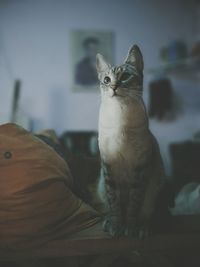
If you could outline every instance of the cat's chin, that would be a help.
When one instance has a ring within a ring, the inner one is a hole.
[[[111,98],[119,97],[123,97],[117,93],[113,91],[114,92],[109,92],[108,96]]]
[[[123,92],[123,90],[118,90],[114,91],[114,90],[110,88],[107,90],[103,90],[102,88],[101,93],[101,95],[105,98],[113,99],[118,98],[116,99],[126,98],[128,95]]]
[[[116,96],[116,94],[113,90],[109,90],[108,92],[108,96],[112,98],[115,96]]]

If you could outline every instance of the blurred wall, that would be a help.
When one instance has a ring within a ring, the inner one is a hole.
[[[200,40],[200,2],[199,0],[197,7],[197,39]]]
[[[140,45],[144,55],[146,69],[157,66],[159,62],[159,48],[174,39],[184,38],[190,46],[194,38],[194,5],[191,1],[157,0],[127,0],[121,1],[99,0],[0,0],[0,113],[10,108],[10,92],[12,92],[12,80],[19,77],[22,81],[22,87],[23,91],[21,105],[24,111],[41,123],[35,128],[54,128],[59,132],[64,130],[91,129],[97,129],[98,112],[100,99],[99,92],[91,93],[72,93],[69,74],[70,65],[69,34],[70,30],[77,29],[111,30],[116,33],[115,46],[116,63],[121,63],[127,53],[128,48],[135,42]],[[145,90],[151,76],[145,75]],[[145,99],[147,98],[145,91]]]

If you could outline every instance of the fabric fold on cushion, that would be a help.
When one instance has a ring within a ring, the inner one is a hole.
[[[5,124],[0,127],[0,249],[13,251],[22,250],[30,250],[52,240],[57,240],[59,246],[59,240],[66,238],[70,235],[94,225],[99,219],[98,213],[87,205],[72,192],[73,179],[67,163],[49,146],[29,132],[14,124]]]

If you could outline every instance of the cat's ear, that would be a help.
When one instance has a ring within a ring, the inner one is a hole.
[[[144,67],[143,57],[139,47],[137,45],[133,45],[130,49],[128,53],[127,57],[125,61],[125,63],[132,65],[139,71],[142,72]]]
[[[110,64],[106,62],[105,58],[100,54],[98,53],[96,57],[96,65],[97,71],[98,73],[107,71],[107,70],[111,68]]]

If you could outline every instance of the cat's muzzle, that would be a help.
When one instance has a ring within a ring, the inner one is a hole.
[[[110,87],[112,90],[113,95],[111,96],[116,96],[117,94],[118,85],[116,84],[112,85],[110,85]]]

